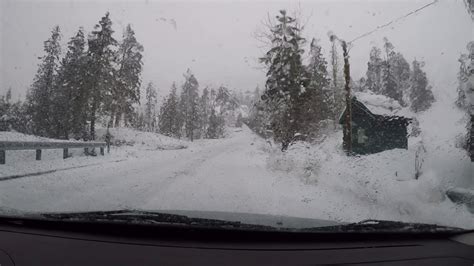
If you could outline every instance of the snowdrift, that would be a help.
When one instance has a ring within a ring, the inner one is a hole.
[[[62,149],[46,149],[42,151],[42,157],[41,161],[35,161],[35,150],[6,151],[7,155],[6,164],[0,167],[0,179],[8,178],[16,176],[35,175],[39,174],[72,169],[86,166],[103,164],[109,162],[117,162],[140,156],[147,156],[145,152],[151,152],[163,150],[174,150],[187,148],[186,142],[168,137],[155,133],[143,132],[127,128],[110,129],[112,136],[112,143],[111,152],[105,156],[86,156],[83,149],[69,149],[69,153],[73,156],[67,159],[62,158]],[[16,132],[0,132],[0,141],[65,141],[63,140],[53,139],[24,134]],[[105,135],[106,129],[97,129],[97,140],[101,141],[105,140]]]
[[[183,141],[156,133],[152,132],[145,132],[136,130],[129,128],[110,128],[109,131],[111,135],[111,141],[112,145],[117,146],[134,146],[141,149],[158,150],[169,150],[184,149],[188,147],[185,141]],[[107,130],[105,128],[97,129],[97,139],[104,141]]]
[[[456,204],[446,195],[446,191],[458,191],[458,187],[466,188],[470,192],[461,194],[464,198],[474,191],[474,167],[465,151],[456,142],[465,132],[464,113],[454,106],[452,97],[439,97],[430,109],[424,112],[415,114],[392,99],[369,92],[357,92],[356,97],[374,113],[388,115],[400,115],[417,119],[420,135],[409,138],[409,150],[395,149],[365,156],[346,156],[342,149],[342,134],[340,130],[328,136],[321,143],[313,144],[299,142],[292,145],[286,153],[279,152],[279,147],[265,148],[269,153],[266,165],[285,179],[297,179],[305,186],[292,189],[287,192],[307,196],[304,201],[319,212],[326,213],[327,218],[343,221],[355,222],[364,219],[376,219],[431,223],[468,228],[473,228],[474,214],[468,210],[473,207],[468,204]],[[416,161],[420,162],[420,176],[416,179]],[[287,180],[288,187],[296,186]],[[416,160],[417,152],[420,160]]]

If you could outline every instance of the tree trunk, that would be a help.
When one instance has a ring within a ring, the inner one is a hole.
[[[120,111],[117,111],[115,114],[115,119],[114,126],[115,128],[120,127],[120,122],[122,115]]]
[[[96,108],[97,108],[95,104],[93,104],[91,112],[90,132],[90,136],[91,140],[95,140],[95,128],[96,112]]]

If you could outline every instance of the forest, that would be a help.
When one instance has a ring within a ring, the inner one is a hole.
[[[224,138],[226,126],[241,126],[244,122],[255,132],[265,137],[271,137],[285,149],[295,140],[314,140],[329,128],[338,129],[337,120],[345,106],[343,59],[338,42],[333,39],[329,58],[325,58],[317,37],[311,38],[307,52],[308,41],[305,37],[299,18],[288,15],[285,10],[281,10],[265,30],[270,47],[259,60],[266,70],[266,82],[263,90],[257,86],[253,92],[247,88],[228,89],[224,86],[200,88],[197,77],[188,68],[184,74],[184,81],[180,87],[174,82],[167,96],[159,101],[156,86],[151,82],[144,84],[141,78],[144,48],[136,38],[131,25],[126,26],[121,40],[115,40],[110,14],[106,13],[95,26],[93,31],[88,34],[81,27],[69,40],[65,49],[59,45],[62,37],[59,25],[53,28],[50,37],[44,43],[44,54],[40,57],[37,72],[24,100],[12,101],[11,88],[0,99],[0,127],[4,130],[12,130],[34,135],[61,139],[94,140],[96,127],[130,127],[145,131],[158,132],[167,136],[192,140],[202,138]],[[415,113],[427,111],[435,100],[421,60],[415,59],[407,60],[388,39],[383,38],[383,47],[371,47],[367,65],[366,76],[358,80],[350,79],[351,91],[368,91],[391,98]],[[467,55],[461,55],[459,77],[461,86],[466,75]],[[458,106],[463,107],[464,90],[459,88]],[[246,95],[241,94],[246,89]]]

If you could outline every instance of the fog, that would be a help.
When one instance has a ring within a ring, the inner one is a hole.
[[[38,57],[43,55],[43,41],[49,38],[52,27],[59,24],[62,34],[63,54],[68,40],[82,25],[88,34],[104,14],[110,12],[116,39],[121,40],[123,29],[129,22],[136,33],[137,39],[145,48],[144,57],[143,84],[153,80],[163,95],[175,80],[179,84],[183,82],[183,74],[188,67],[194,72],[201,86],[214,86],[225,85],[232,89],[253,90],[257,85],[264,87],[265,73],[257,59],[266,51],[263,43],[255,36],[257,32],[265,30],[264,22],[267,16],[273,18],[281,8],[300,15],[301,21],[305,26],[303,34],[307,41],[306,51],[313,36],[319,39],[325,53],[329,51],[330,43],[327,34],[330,30],[342,39],[351,40],[358,36],[433,1],[301,1],[258,2],[248,1],[186,1],[180,2],[144,1],[19,1],[1,1],[0,54],[0,95],[11,87],[16,98],[24,96],[33,79],[39,62]],[[369,51],[373,44],[381,47],[383,37],[387,37],[410,63],[414,58],[426,61],[426,70],[431,83],[454,87],[460,53],[465,51],[467,42],[474,39],[473,25],[462,0],[443,0],[411,16],[355,42],[350,51],[351,74],[356,80],[365,74]],[[443,90],[437,89],[438,96]]]

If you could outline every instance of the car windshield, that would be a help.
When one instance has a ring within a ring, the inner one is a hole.
[[[474,229],[474,0],[382,0],[252,1],[68,0],[5,0],[0,6],[0,217],[36,217],[55,220],[86,219],[97,222],[116,219],[126,223],[173,218],[165,221],[195,224],[194,218],[206,221],[208,226],[220,226],[228,222],[310,228],[358,223],[364,225],[387,221],[384,229],[404,223]],[[259,223],[267,218],[274,222]]]

